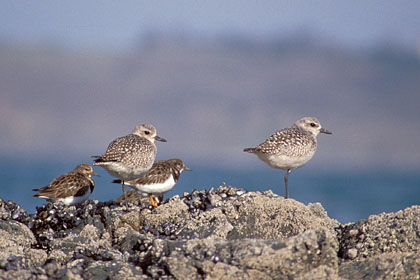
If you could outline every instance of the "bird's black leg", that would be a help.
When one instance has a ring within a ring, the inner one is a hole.
[[[126,193],[126,189],[125,186],[124,181],[122,181],[122,188],[124,196],[125,203],[127,210],[128,208],[128,201]]]
[[[287,199],[289,198],[288,189],[288,175],[291,171],[289,168],[286,172],[285,177],[284,175],[285,187],[285,198]]]

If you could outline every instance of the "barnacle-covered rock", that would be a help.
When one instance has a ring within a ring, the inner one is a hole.
[[[101,202],[89,201],[77,206],[68,206],[48,203],[38,208],[33,215],[29,215],[15,203],[0,201],[0,276],[8,279],[49,279],[53,278],[76,279],[314,279],[415,279],[418,275],[420,233],[419,226],[420,208],[415,206],[399,212],[372,216],[366,221],[341,225],[335,220],[330,218],[319,202],[305,205],[292,199],[286,199],[271,192],[251,192],[225,185],[208,190],[195,190],[181,197],[174,196],[155,208],[145,203],[129,203],[128,209],[118,201]]]
[[[26,211],[13,201],[7,201],[7,202],[0,198],[0,219],[3,220],[14,220],[27,225],[30,219],[29,216]]]

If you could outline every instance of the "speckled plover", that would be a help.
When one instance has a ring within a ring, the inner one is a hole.
[[[284,170],[287,170],[284,179],[285,182],[286,198],[289,198],[288,189],[288,174],[294,169],[302,166],[305,164],[312,158],[316,151],[317,147],[317,141],[316,136],[320,133],[331,134],[331,132],[321,127],[320,121],[313,117],[305,117],[296,122],[292,127],[283,129],[276,132],[269,137],[261,144],[254,148],[247,148],[243,151],[255,154],[259,157],[258,158],[273,168]]]
[[[156,146],[154,143],[155,140],[165,142],[167,141],[157,135],[155,127],[149,124],[144,124],[136,127],[131,134],[116,139],[110,143],[105,153],[99,156],[92,156],[96,158],[94,165],[103,167],[112,176],[121,179],[122,187],[125,198],[126,197],[125,182],[131,180],[138,178],[146,173],[152,167],[157,151]]]

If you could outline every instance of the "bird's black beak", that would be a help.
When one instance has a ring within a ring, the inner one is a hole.
[[[332,134],[332,132],[323,128],[321,128],[320,131],[320,133],[328,134]]]
[[[167,140],[158,136],[155,136],[154,138],[156,141],[167,142]]]

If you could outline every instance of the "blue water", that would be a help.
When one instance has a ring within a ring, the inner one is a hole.
[[[289,176],[289,193],[291,197],[305,204],[312,202],[320,202],[327,211],[329,216],[336,219],[342,223],[353,222],[366,218],[370,215],[385,212],[393,212],[414,205],[420,204],[420,175],[413,172],[401,172],[387,170],[342,172],[320,172],[304,167],[292,172]],[[228,185],[236,187],[241,187],[249,191],[264,191],[269,189],[278,194],[284,196],[284,187],[283,178],[284,172],[268,168],[263,168],[255,170],[228,170],[220,168],[211,168],[200,166],[189,166],[194,170],[190,172],[184,171],[180,180],[173,190],[165,195],[165,199],[177,194],[182,196],[184,192],[190,192],[194,189],[205,189],[216,188],[224,182]],[[0,164],[0,173],[2,184],[0,191],[0,197],[5,200],[14,200],[30,213],[34,213],[36,207],[44,204],[45,200],[33,197],[33,188],[45,186],[54,178],[73,169],[78,163],[52,163],[48,161],[33,162],[27,161],[10,161]],[[94,169],[101,177],[95,178],[96,186],[91,198],[101,201],[113,200],[122,194],[121,185],[111,184],[112,178],[100,167]]]

